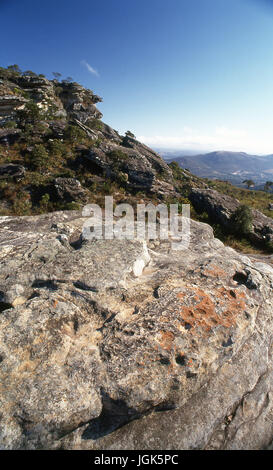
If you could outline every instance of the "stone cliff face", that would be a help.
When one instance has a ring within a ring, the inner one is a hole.
[[[273,401],[272,396],[273,373],[272,368],[272,301],[273,267],[239,254],[213,237],[212,229],[208,225],[191,221],[191,246],[185,251],[171,251],[169,241],[144,242],[131,240],[86,241],[80,235],[84,219],[78,212],[59,212],[46,215],[27,217],[1,217],[0,222],[1,269],[0,278],[1,303],[0,328],[0,398],[1,408],[0,441],[3,449],[65,448],[70,449],[259,449],[268,447],[272,440]]]
[[[102,114],[97,109],[95,105],[97,102],[102,101],[100,97],[76,83],[69,83],[65,82],[59,83],[55,80],[51,81],[43,77],[37,76],[25,76],[13,77],[13,82],[2,80],[0,82],[0,90],[1,94],[0,103],[0,124],[11,120],[16,117],[16,110],[24,108],[25,103],[32,101],[36,103],[39,107],[45,110],[54,105],[55,107],[54,113],[56,117],[61,117],[65,118],[69,115],[78,119],[84,123],[88,119],[93,118],[101,118]]]

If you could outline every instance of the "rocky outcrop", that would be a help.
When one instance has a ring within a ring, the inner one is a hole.
[[[7,122],[7,121],[15,119],[17,111],[24,108],[24,106],[27,101],[24,97],[10,94],[6,95],[0,95],[0,124]]]
[[[43,114],[43,126],[32,124],[32,136],[46,138],[62,140],[66,139],[66,131],[68,124],[79,127],[88,139],[93,139],[90,143],[89,152],[84,152],[84,157],[88,167],[90,161],[94,165],[95,173],[102,174],[126,186],[129,191],[146,191],[160,195],[177,195],[173,185],[172,171],[159,155],[130,136],[122,137],[108,125],[100,121],[102,114],[95,105],[103,100],[91,91],[74,82],[63,81],[60,83],[55,80],[50,81],[44,77],[33,74],[29,76],[25,74],[14,78],[15,83],[5,80],[2,96],[0,91],[0,117],[6,121],[14,120],[20,125],[17,114],[18,110],[23,109],[26,103],[36,103],[45,113],[50,111],[49,115]],[[15,139],[24,136],[21,129],[1,129],[0,134],[0,139],[9,146]]]
[[[71,449],[262,449],[272,442],[273,397],[272,392],[272,300],[273,268],[268,264],[240,255],[214,238],[212,229],[207,225],[191,221],[191,235],[189,249],[173,252],[169,240],[145,242],[140,240],[107,240],[87,241],[81,234],[83,223],[87,220],[76,212],[60,212],[34,217],[1,217],[0,222],[1,271],[0,276],[1,305],[0,326],[0,401],[1,405],[0,442],[3,449],[65,448]]]
[[[14,178],[17,180],[19,180],[23,178],[25,174],[25,169],[22,165],[18,165],[9,163],[9,164],[0,165],[0,180],[3,179]]]
[[[76,83],[64,83],[59,84],[61,90],[59,96],[64,108],[71,118],[77,119],[84,124],[91,119],[99,119],[102,117],[102,113],[96,108],[96,103],[97,103],[103,100],[91,91],[86,89],[80,85]]]
[[[0,144],[1,144],[8,147],[8,146],[13,144],[19,139],[21,134],[21,130],[20,129],[16,129],[9,128],[5,129],[0,129]]]
[[[27,94],[28,98],[32,100],[37,103],[40,108],[47,110],[48,108],[48,104],[52,103],[53,101],[56,106],[56,99],[52,82],[44,77],[42,77],[35,75],[24,75],[18,78],[18,84],[21,88]]]
[[[73,178],[63,178],[59,177],[54,180],[53,185],[52,196],[56,198],[57,200],[70,202],[77,201],[86,201],[88,197],[87,191],[82,188],[81,183],[77,179]]]
[[[136,191],[146,191],[160,195],[161,193],[166,195],[168,193],[174,195],[176,194],[172,181],[172,172],[168,165],[162,160],[160,156],[144,145],[134,139],[133,147],[129,148],[111,143],[101,144],[99,148],[93,147],[84,157],[89,160],[107,176],[115,179],[119,176],[129,189]]]
[[[231,217],[235,210],[240,206],[240,202],[236,199],[226,195],[224,195],[214,190],[208,189],[193,189],[189,197],[195,209],[199,211],[206,211],[211,219],[219,223],[228,228],[230,228],[230,223]],[[252,210],[253,222],[253,228],[250,236],[255,241],[260,242],[273,243],[273,220],[257,210]]]
[[[53,115],[58,119],[76,119],[83,123],[91,119],[101,119],[102,113],[96,109],[96,103],[103,100],[89,90],[88,90],[76,83],[50,81],[44,77],[34,74],[30,75],[24,75],[14,78],[15,83],[5,81],[6,85],[2,92],[0,91],[0,124],[12,120],[17,120],[17,110],[24,109],[25,104],[31,101],[35,103],[42,109],[46,111],[50,110]]]

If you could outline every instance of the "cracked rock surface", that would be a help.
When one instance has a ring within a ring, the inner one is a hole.
[[[182,251],[172,251],[170,241],[107,240],[89,241],[80,236],[85,218],[75,211],[27,217],[0,217],[0,444],[2,449],[268,449],[273,439],[272,303],[273,269],[271,265],[239,254],[216,239],[210,226],[192,221],[190,247]]]

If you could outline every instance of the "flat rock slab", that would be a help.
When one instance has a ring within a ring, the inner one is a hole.
[[[174,251],[169,240],[145,242],[134,240],[86,241],[80,235],[85,219],[76,210],[31,217],[0,217],[0,405],[0,442],[3,449],[257,449],[268,447],[273,439],[272,362],[272,303],[273,269],[270,264],[243,256],[214,239],[211,227],[191,220],[190,246],[186,250]]]

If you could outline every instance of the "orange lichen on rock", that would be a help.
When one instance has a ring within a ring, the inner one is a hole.
[[[244,311],[246,306],[244,300],[245,296],[244,292],[236,293],[223,287],[213,291],[213,301],[210,295],[200,288],[188,287],[186,292],[178,293],[176,298],[181,299],[183,305],[179,313],[182,317],[184,323],[190,326],[190,329],[200,327],[208,333],[214,326],[221,325],[228,328],[235,325],[237,316]]]
[[[174,335],[172,332],[168,331],[160,331],[161,338],[160,339],[160,346],[164,349],[170,351],[172,348],[173,343],[174,339]]]
[[[211,263],[203,272],[203,276],[204,275],[208,277],[226,278],[227,276],[227,272],[225,271],[216,264]]]

